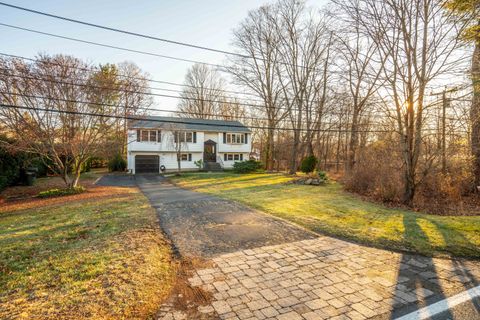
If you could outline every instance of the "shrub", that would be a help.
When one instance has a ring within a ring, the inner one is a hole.
[[[7,187],[8,185],[8,178],[5,176],[1,175],[0,178],[0,191]]]
[[[0,147],[0,171],[2,178],[0,178],[0,191],[8,186],[17,184],[21,182],[21,170],[27,166],[27,162],[29,155],[23,152],[12,152],[1,146]],[[10,145],[14,141],[3,136],[0,136],[0,140]]]
[[[204,160],[200,159],[196,161],[194,161],[194,163],[199,169],[203,169],[204,165],[203,161]]]
[[[52,189],[45,191],[39,193],[38,196],[40,198],[45,198],[61,196],[71,195],[83,193],[85,190],[85,188],[81,186],[78,186],[74,188],[60,189]]]
[[[114,172],[114,171],[118,171],[122,172],[126,170],[127,166],[127,164],[125,160],[120,153],[118,153],[109,161],[108,166],[109,171]]]
[[[317,164],[317,159],[315,156],[311,155],[312,156],[308,156],[303,159],[301,165],[301,171],[305,173],[310,173],[314,171]]]
[[[326,172],[322,171],[319,171],[317,174],[320,181],[322,182],[326,182],[328,181],[328,177]]]
[[[247,173],[254,172],[262,167],[262,166],[261,162],[254,160],[247,160],[249,161],[235,162],[233,166],[233,171],[236,173]]]

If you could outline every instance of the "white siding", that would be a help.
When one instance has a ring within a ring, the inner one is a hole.
[[[251,133],[247,134],[247,142],[249,143],[239,144],[231,144],[223,143],[223,133],[218,133],[219,142],[218,143],[218,152],[223,153],[250,153],[251,149]]]
[[[161,131],[161,142],[137,142],[137,130],[128,130],[128,150],[133,152],[137,151],[146,152],[151,151],[155,152],[166,151],[175,151],[175,145],[173,133],[170,131]],[[203,152],[204,134],[203,132],[197,132],[197,138],[196,143],[181,143],[181,149],[186,151],[193,152]]]
[[[177,171],[178,166],[176,153],[166,152],[167,153],[151,152],[130,152],[127,157],[128,163],[128,169],[131,173],[135,174],[135,155],[158,155],[160,160],[160,166],[165,166],[167,172]],[[191,153],[192,157],[192,161],[181,161],[181,170],[196,170],[200,169],[193,163],[203,158],[203,153],[195,152],[197,153],[189,152],[185,152],[185,154]]]
[[[205,132],[204,135],[204,139],[203,141],[211,140],[217,143],[219,142],[219,134],[215,132]]]

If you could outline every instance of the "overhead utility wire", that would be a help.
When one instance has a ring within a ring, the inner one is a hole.
[[[75,86],[91,88],[100,89],[105,89],[120,92],[153,96],[181,99],[193,101],[201,101],[215,103],[227,103],[229,102],[214,100],[197,98],[176,96],[167,95],[155,93],[145,92],[140,92],[132,90],[127,90],[119,88],[106,87],[102,86],[95,86],[90,84],[82,83],[76,83],[57,80],[41,78],[37,77],[32,77],[20,75],[0,74],[1,75],[23,79],[37,80],[42,81],[59,84],[63,84]],[[231,102],[234,104],[244,106],[249,106],[257,108],[263,107],[259,105],[248,104],[236,102]],[[298,108],[276,107],[276,109],[285,110],[291,110],[298,111]],[[339,115],[345,115],[341,112],[335,112],[329,111],[328,114]],[[438,101],[434,103],[429,105],[429,106],[442,103],[439,99]],[[373,112],[375,114],[384,114],[378,110]],[[156,109],[151,108],[147,108],[147,110],[155,111]],[[452,100],[457,100],[453,98]]]
[[[172,40],[149,35],[139,33],[121,29],[110,27],[88,22],[66,17],[49,13],[31,9],[7,3],[3,2],[0,2],[0,5],[20,10],[45,16],[70,22],[84,25],[92,27],[125,34],[129,35],[163,42],[187,47],[219,53],[235,56],[243,58],[250,58],[249,56],[233,52],[193,44],[189,43]]]
[[[188,124],[208,126],[243,128],[248,126],[232,124],[202,123],[197,121],[191,122],[192,119],[186,120],[170,120],[150,119],[146,117],[112,115],[100,113],[84,112],[65,110],[54,110],[46,108],[41,108],[6,104],[0,103],[0,107],[27,110],[39,111],[77,115],[94,116],[108,118],[113,118],[137,121],[150,121],[163,123],[180,124]],[[282,127],[254,126],[249,126],[247,128],[255,129],[289,131],[297,131],[320,132],[351,132],[351,130],[345,129],[301,129]],[[355,130],[356,132],[375,133],[384,133],[397,132],[393,130]]]
[[[183,84],[169,81],[165,81],[153,79],[149,79],[144,77],[136,77],[122,74],[118,74],[119,77],[128,78],[126,79],[142,80],[146,81],[151,82],[176,86],[194,88],[199,88],[192,85],[187,84]],[[0,55],[24,60],[34,62],[49,63],[47,64],[62,66],[60,63],[56,63],[52,61],[46,61],[27,57],[16,55],[4,53],[0,52]],[[203,89],[210,90],[214,90],[223,92],[228,93],[243,95],[249,95],[257,97],[257,95],[253,93],[236,91],[231,90],[208,88]],[[88,68],[70,66],[68,67],[80,70],[92,72],[97,72],[101,70],[98,67]]]
[[[106,26],[94,23],[79,20],[45,12],[15,5],[3,2],[0,2],[0,5],[40,15],[46,16],[51,18],[58,19],[87,26],[106,30],[129,35],[168,43],[212,52],[221,53],[227,55],[234,56],[246,59],[253,59],[262,61],[266,61],[268,60],[258,57],[256,58],[252,56],[235,52],[212,48],[179,41],[162,38],[154,36],[126,30]],[[318,69],[305,66],[290,63],[282,62],[278,62],[279,64],[292,66],[301,68],[306,69]]]
[[[192,63],[196,63],[216,67],[220,69],[225,69],[225,67],[221,65],[209,63],[193,60],[164,55],[159,54],[150,52],[133,49],[117,46],[100,43],[76,38],[59,35],[41,31],[33,30],[34,29],[25,28],[3,23],[0,23],[1,26],[17,29],[30,32],[49,36],[63,39],[82,43],[114,49],[135,53],[169,59],[185,62]]]

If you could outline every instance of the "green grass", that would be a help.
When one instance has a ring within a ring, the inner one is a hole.
[[[178,185],[240,202],[268,213],[291,221],[316,232],[351,240],[377,247],[410,251],[432,256],[442,256],[449,255],[480,258],[480,216],[443,216],[429,215],[406,210],[388,208],[382,205],[362,200],[358,197],[343,191],[340,184],[333,182],[325,186],[316,187],[285,183],[293,178],[278,174],[252,174],[240,175],[229,173],[212,174],[202,173],[192,173],[173,178]]]
[[[150,207],[146,198],[135,189],[115,190],[101,198],[77,200],[71,198],[63,204],[44,206],[40,202],[35,209],[0,212],[0,318],[44,319],[49,318],[101,318],[105,319],[136,318],[145,318],[155,313],[161,301],[168,293],[174,277],[170,247],[161,234],[154,209]]]

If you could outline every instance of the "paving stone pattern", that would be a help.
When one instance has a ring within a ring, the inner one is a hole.
[[[343,319],[347,320],[378,319],[391,319],[411,311],[426,304],[439,300],[478,284],[480,277],[480,266],[478,262],[429,258],[421,256],[397,253],[366,247],[327,237],[321,237],[314,239],[244,250],[215,257],[213,267],[197,270],[189,280],[191,285],[213,293],[213,300],[209,306],[198,306],[198,311],[202,318],[221,319]],[[160,315],[160,319],[186,319],[185,315],[178,311],[169,310]]]

